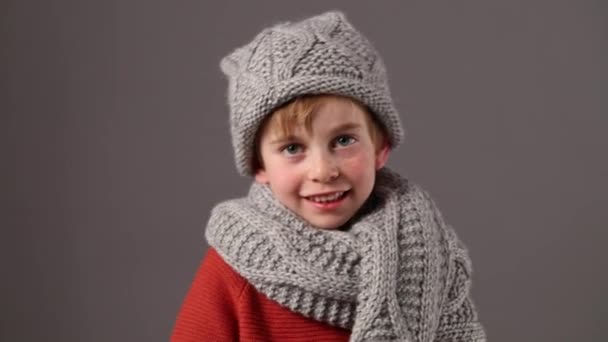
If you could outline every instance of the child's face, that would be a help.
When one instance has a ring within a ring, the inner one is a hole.
[[[274,195],[281,203],[314,226],[324,229],[336,229],[348,221],[364,203],[371,193],[374,185],[376,171],[384,166],[388,158],[389,150],[388,144],[378,150],[370,137],[364,109],[344,99],[335,98],[326,101],[313,116],[310,135],[303,126],[295,128],[293,136],[283,137],[270,127],[263,128],[259,142],[260,152],[264,167],[256,172],[256,181],[269,184]]]

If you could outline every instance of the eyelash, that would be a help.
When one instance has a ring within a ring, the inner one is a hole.
[[[356,142],[357,140],[356,138],[350,135],[341,135],[337,137],[336,137],[333,142],[334,147],[346,147]],[[291,147],[296,147],[300,150],[303,148],[301,144],[295,143],[290,143],[280,148],[280,152],[289,156],[293,156],[298,152],[291,153],[287,153],[287,149]],[[349,142],[345,145],[341,145],[337,142],[343,138],[347,138]]]
[[[343,147],[348,146],[352,144],[357,141],[353,136],[349,135],[341,135],[337,137],[333,140],[337,143],[339,139],[345,138],[349,139],[349,143],[345,145],[340,145]]]
[[[295,154],[292,153],[288,153],[287,150],[289,147],[293,146],[297,147],[301,149],[303,147],[299,144],[295,143],[291,143],[286,145],[285,146],[280,148],[280,151],[281,153],[289,155],[290,156]]]

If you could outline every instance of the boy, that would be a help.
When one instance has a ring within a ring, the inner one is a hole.
[[[385,167],[390,151],[398,146],[404,136],[399,117],[392,104],[383,63],[371,44],[353,28],[341,12],[329,12],[295,23],[286,23],[264,30],[250,43],[223,59],[221,65],[229,80],[232,140],[239,173],[255,177],[247,197],[221,203],[213,209],[206,231],[206,237],[211,247],[202,263],[177,319],[172,339],[178,341],[486,341],[470,295],[471,263],[466,250],[425,191]]]

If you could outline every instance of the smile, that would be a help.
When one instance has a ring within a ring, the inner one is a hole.
[[[315,196],[308,196],[305,198],[313,202],[320,203],[326,203],[335,202],[341,200],[345,195],[348,191],[339,191],[341,192],[337,192],[323,195]]]

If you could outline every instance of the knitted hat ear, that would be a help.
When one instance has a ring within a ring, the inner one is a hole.
[[[396,149],[404,135],[399,116],[392,102],[385,67],[379,55],[368,40],[349,23],[342,12],[332,11],[294,23],[282,23],[262,31],[249,43],[223,58],[220,65],[228,80],[228,102],[230,110],[230,126],[237,170],[243,175],[252,175],[254,170],[251,169],[255,136],[263,119],[280,106],[300,95],[315,94],[331,94],[351,97],[365,104],[380,123],[386,128],[391,147]]]

